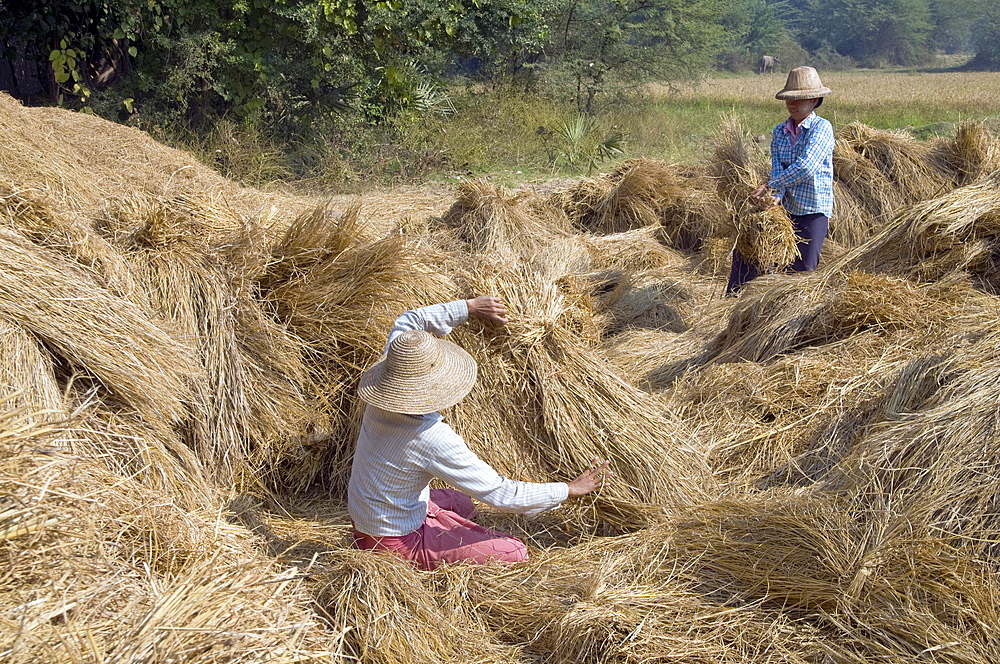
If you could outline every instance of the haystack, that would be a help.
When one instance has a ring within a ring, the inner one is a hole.
[[[278,205],[293,216],[311,204],[306,200],[289,196],[280,196],[240,187],[181,151],[165,147],[140,130],[119,125],[92,115],[54,108],[25,108],[5,93],[0,92],[0,134],[4,139],[0,146],[0,182],[10,183],[16,191],[32,190],[49,197],[62,218],[87,221],[98,217],[108,202],[130,196],[169,198],[194,193],[247,215]]]
[[[970,273],[981,288],[994,293],[1000,292],[1000,274],[997,269],[997,245],[1000,234],[1000,171],[974,184],[958,188],[934,199],[922,202],[902,211],[891,224],[867,243],[838,262],[847,268],[871,270],[923,281],[933,281],[955,271]]]
[[[601,234],[618,233],[655,225],[662,242],[668,246],[687,251],[698,249],[720,221],[724,213],[703,174],[649,158],[626,160],[609,175],[591,179],[581,179],[577,184],[555,191],[551,197],[551,202],[562,209],[577,227]]]
[[[758,149],[738,122],[730,121],[725,123],[720,134],[716,139],[710,172],[715,179],[719,195],[728,205],[730,212],[728,227],[723,234],[732,237],[732,246],[749,262],[762,271],[780,270],[791,264],[799,255],[794,227],[787,213],[779,206],[761,206],[750,198],[750,193],[768,180],[768,166],[764,153]]]
[[[101,463],[49,448],[47,438],[65,432],[19,426],[12,412],[0,414],[0,552],[5,562],[7,585],[0,597],[0,647],[7,662],[70,661],[137,661],[300,662],[306,653],[321,659],[337,657],[339,635],[324,627],[311,607],[311,598],[298,575],[256,552],[247,532],[224,521],[208,495],[200,508],[175,506],[170,494],[157,492],[144,482],[108,471]]]
[[[480,368],[479,384],[455,410],[454,425],[478,452],[502,473],[534,481],[570,480],[595,457],[611,459],[618,479],[593,499],[590,512],[579,516],[583,524],[633,528],[646,522],[648,508],[671,510],[695,501],[710,485],[699,450],[693,447],[684,427],[661,412],[652,399],[628,383],[602,359],[598,348],[599,330],[593,328],[592,303],[586,295],[565,286],[558,269],[560,252],[555,250],[544,264],[551,272],[532,272],[527,266],[515,265],[496,271],[480,270],[469,277],[472,291],[494,293],[507,302],[510,322],[501,328],[480,330],[476,327],[455,331],[456,340],[477,358]]]

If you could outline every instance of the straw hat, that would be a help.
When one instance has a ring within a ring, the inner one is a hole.
[[[789,73],[784,88],[774,96],[778,99],[784,100],[788,99],[792,100],[809,99],[828,96],[833,92],[823,85],[817,72],[813,67],[802,66],[792,69]]]
[[[407,331],[394,338],[389,346],[386,356],[362,375],[358,392],[364,401],[384,410],[397,413],[417,415],[431,413],[456,404],[470,391],[476,380],[477,370],[476,362],[466,351],[454,344],[423,331]]]

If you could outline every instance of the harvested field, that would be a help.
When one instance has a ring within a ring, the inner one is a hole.
[[[513,190],[483,179],[430,193],[320,201],[242,188],[140,133],[83,114],[23,108],[0,94],[0,561],[0,660],[7,662],[307,662],[531,664],[535,662],[825,664],[994,661],[1000,630],[1000,396],[1000,149],[985,125],[962,123],[953,138],[928,142],[855,124],[840,129],[836,154],[837,216],[818,272],[762,275],[734,298],[722,297],[734,245],[767,266],[790,262],[787,219],[764,219],[744,202],[767,162],[733,119],[702,164],[678,165],[640,158],[562,187]],[[452,336],[479,361],[479,382],[465,401],[443,413],[475,452],[507,476],[530,481],[569,481],[595,456],[610,458],[616,479],[600,491],[533,519],[484,509],[483,522],[524,539],[531,559],[518,566],[453,566],[427,574],[393,558],[350,549],[345,489],[362,409],[354,390],[361,371],[378,358],[392,320],[406,309],[479,294],[499,295],[510,309],[506,327],[469,323]]]

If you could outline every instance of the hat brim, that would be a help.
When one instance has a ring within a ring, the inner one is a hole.
[[[442,410],[456,404],[470,392],[476,381],[477,365],[473,357],[459,346],[442,339],[435,339],[442,349],[441,362],[430,371],[421,375],[409,377],[389,375],[386,370],[386,362],[384,357],[362,375],[358,391],[362,400],[386,411],[403,414],[420,415]]]
[[[775,96],[776,99],[783,100],[798,100],[825,97],[832,94],[832,90],[826,87],[803,90],[780,90]]]

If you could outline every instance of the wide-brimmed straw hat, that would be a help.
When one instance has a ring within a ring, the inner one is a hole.
[[[362,375],[358,392],[365,402],[387,411],[404,414],[418,415],[430,413],[455,405],[470,391],[476,381],[477,365],[471,355],[458,346],[424,331],[407,331],[392,340],[385,356]]]
[[[802,66],[792,69],[789,73],[784,88],[775,95],[776,99],[787,100],[811,99],[828,96],[833,92],[823,85],[817,72],[814,68],[807,66]]]

